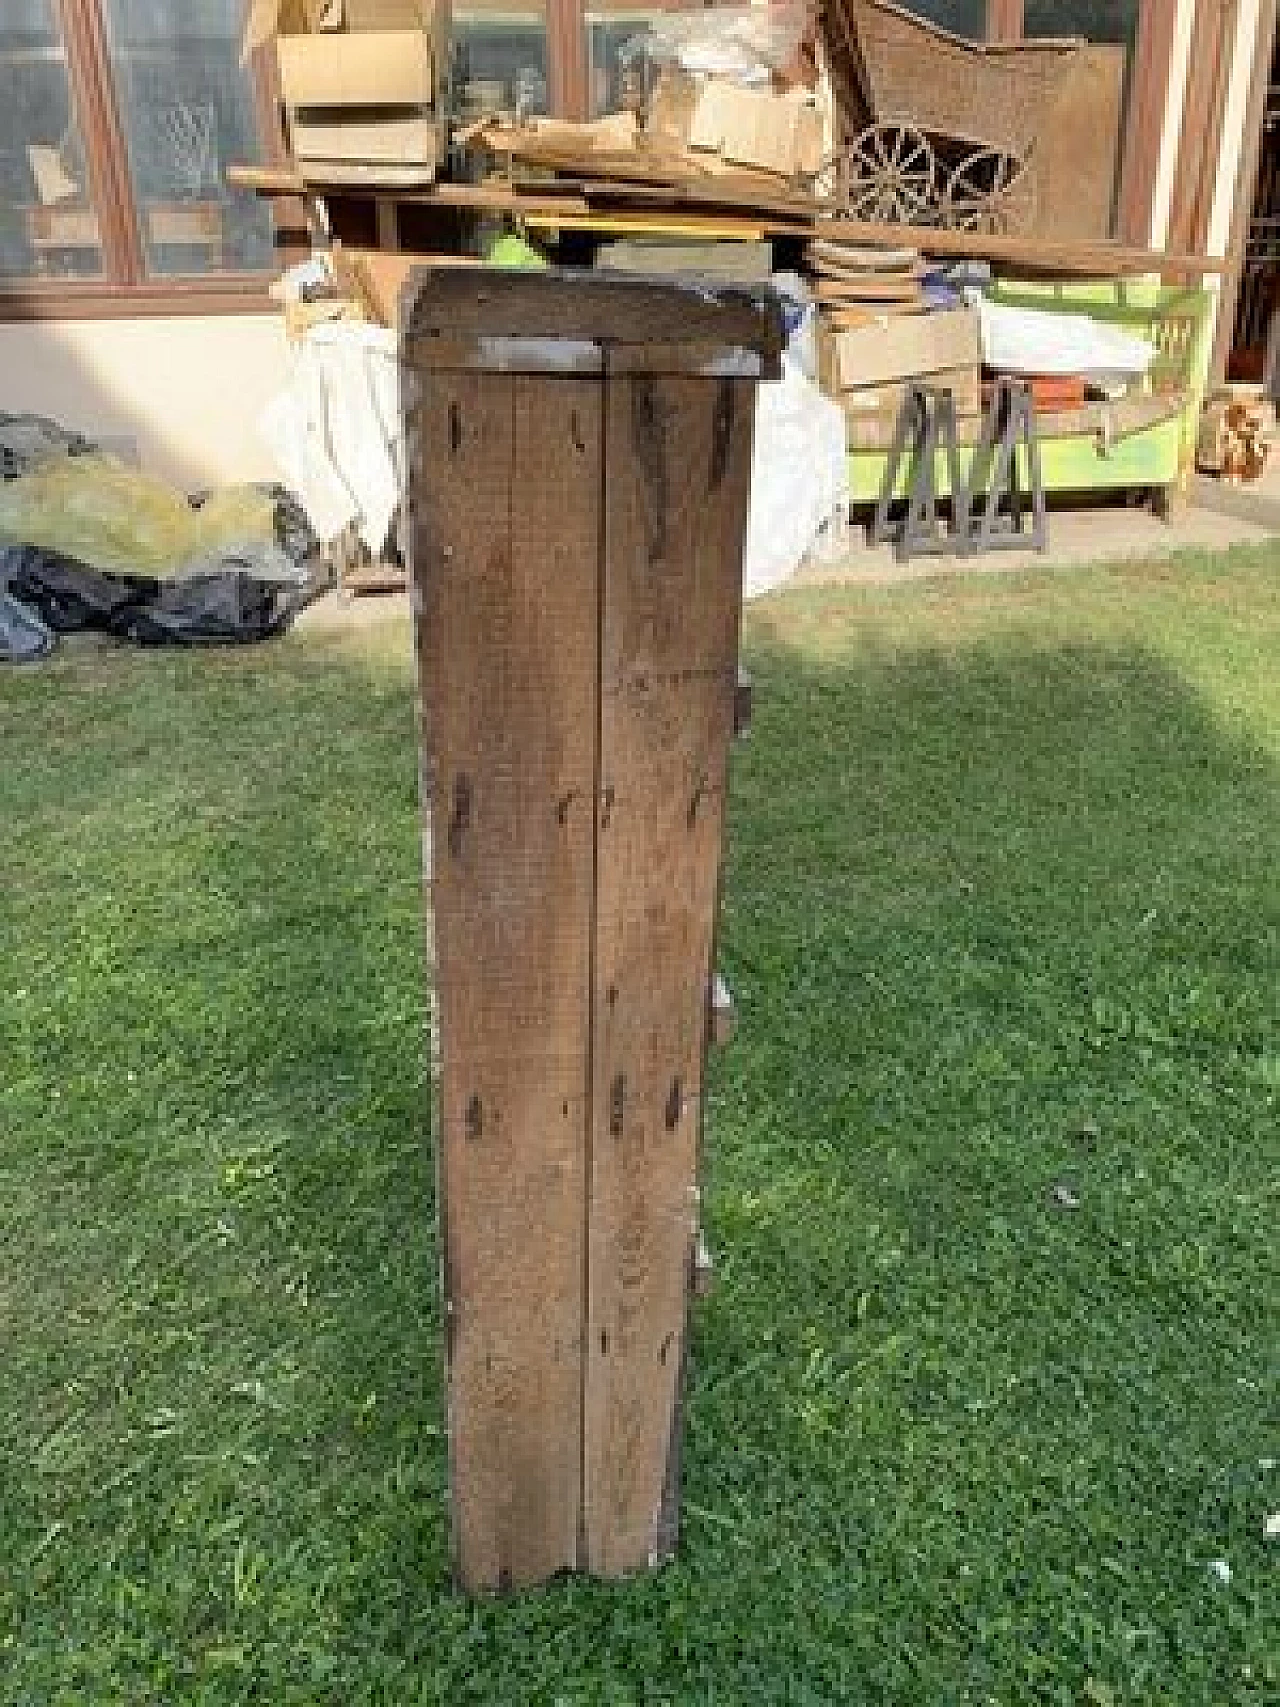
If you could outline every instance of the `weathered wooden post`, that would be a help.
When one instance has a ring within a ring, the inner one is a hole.
[[[435,974],[436,1107],[455,1557],[459,1580],[470,1589],[518,1587],[573,1568],[612,1576],[657,1562],[672,1542],[686,1308],[697,1243],[698,1139],[729,746],[734,727],[743,550],[756,379],[777,372],[781,317],[768,293],[589,274],[423,273],[406,292],[403,326],[412,536]]]

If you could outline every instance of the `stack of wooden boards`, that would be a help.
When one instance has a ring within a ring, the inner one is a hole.
[[[509,184],[535,185],[540,197],[584,197],[593,202],[640,207],[670,219],[699,209],[739,215],[745,226],[755,220],[784,221],[804,232],[820,209],[812,191],[799,180],[727,157],[720,150],[683,145],[675,136],[641,130],[632,114],[614,114],[587,124],[539,118],[521,126],[496,119],[484,120],[459,133],[462,148],[487,159],[496,178]]]
[[[926,306],[923,289],[924,265],[917,250],[909,249],[887,249],[816,238],[806,246],[805,259],[814,282],[813,290],[824,320],[836,331],[859,327],[880,318],[921,313]]]

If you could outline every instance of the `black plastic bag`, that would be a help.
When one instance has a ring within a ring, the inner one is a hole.
[[[144,645],[242,644],[260,641],[281,632],[310,596],[310,587],[254,578],[251,558],[228,560],[220,570],[166,580],[104,573],[57,553],[26,545],[0,551],[0,585],[7,584],[10,595],[37,616],[51,631],[62,634],[94,629]]]
[[[34,546],[17,546],[0,553],[2,572],[12,596],[35,611],[51,630],[62,635],[93,629],[109,631],[113,616],[131,603],[152,597],[159,584],[151,578],[108,575],[55,552]]]

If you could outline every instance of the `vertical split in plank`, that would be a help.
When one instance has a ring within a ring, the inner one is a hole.
[[[586,1565],[597,1574],[615,1575],[654,1563],[672,1526],[662,1518],[669,1462],[676,1445],[690,1265],[697,1232],[697,1170],[707,998],[736,688],[741,569],[752,446],[754,387],[750,381],[614,372],[607,377],[599,765],[587,1302],[583,1425]]]
[[[455,1561],[460,1582],[469,1589],[518,1587],[578,1564],[581,1518],[582,1356],[591,950],[597,726],[602,387],[592,380],[436,371],[420,373],[421,398],[414,410],[414,553],[424,752],[428,753],[438,1072],[438,1146],[447,1346]]]

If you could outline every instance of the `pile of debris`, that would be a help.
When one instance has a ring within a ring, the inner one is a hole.
[[[54,651],[60,636],[90,630],[143,645],[245,644],[279,633],[314,593],[315,537],[299,504],[281,486],[244,486],[189,497],[81,436],[40,417],[0,415],[0,662],[32,662]]]

